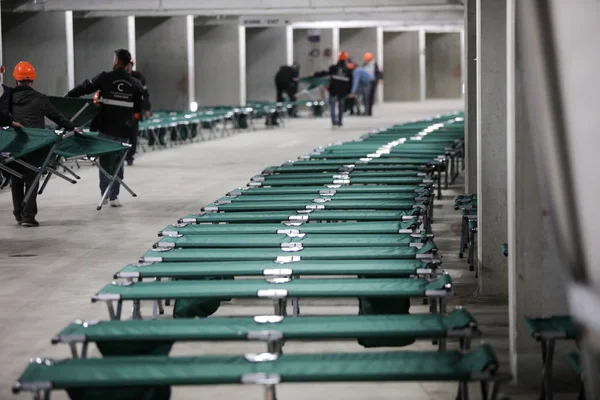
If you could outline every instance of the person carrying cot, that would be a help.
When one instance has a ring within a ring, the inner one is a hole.
[[[4,92],[0,100],[0,108],[4,117],[8,116],[13,127],[21,127],[42,129],[46,128],[45,118],[49,119],[61,128],[80,134],[79,130],[75,128],[74,124],[57,110],[45,95],[32,88],[37,76],[34,68],[29,62],[21,61],[14,67],[13,76],[17,84],[13,89],[4,85]],[[13,169],[23,175],[22,179],[15,176],[11,177],[11,188],[13,204],[13,214],[18,224],[27,227],[39,226],[36,216],[38,212],[37,205],[38,184],[35,180],[36,173],[20,165],[14,165]],[[40,165],[46,157],[48,150],[44,148],[27,155],[23,160],[33,165]],[[33,186],[32,195],[26,204],[23,203],[27,192]],[[14,123],[15,119],[21,123]]]
[[[352,87],[350,97],[355,97],[357,94],[359,92],[363,100],[364,108],[365,108],[364,115],[369,115],[371,107],[370,101],[371,99],[372,84],[375,80],[375,77],[368,72],[364,67],[354,68],[352,80]]]
[[[143,116],[145,120],[151,117],[151,108],[150,97],[145,78],[139,71],[133,69],[135,63],[132,58],[127,68],[130,75],[139,80],[143,88]],[[132,166],[134,162],[134,157],[137,151],[139,131],[139,120],[134,119],[132,123],[133,131],[130,141],[131,146],[126,157],[127,166]]]
[[[371,82],[371,87],[369,92],[368,107],[365,111],[366,115],[372,116],[372,109],[374,102],[376,89],[378,84],[383,78],[383,74],[374,58],[373,54],[367,51],[363,56],[364,62],[363,68],[371,75],[375,78],[373,82]],[[367,103],[365,100],[365,106]]]
[[[349,95],[351,88],[351,84],[352,74],[347,65],[347,62],[349,57],[347,51],[340,51],[337,64],[331,65],[327,71],[321,71],[314,74],[315,77],[329,76],[330,80],[328,89],[329,91],[330,111],[333,127],[338,126],[343,126],[342,122],[345,105],[345,98]]]
[[[90,131],[99,131],[99,137],[122,142],[128,142],[132,137],[135,121],[140,119],[144,100],[142,83],[128,73],[127,68],[131,61],[131,55],[127,49],[120,49],[115,51],[113,63],[113,70],[102,72],[93,78],[85,81],[68,92],[65,97],[77,97],[98,92],[101,109],[90,125]],[[111,175],[117,174],[122,180],[124,175],[123,167],[120,163],[120,155],[114,153],[100,157],[100,166]],[[116,180],[110,188],[108,199],[111,207],[121,207],[118,197],[120,190],[120,183]],[[100,188],[102,195],[107,190],[111,180],[100,171]]]
[[[295,102],[298,85],[297,79],[299,78],[300,67],[298,63],[294,62],[291,66],[285,65],[280,67],[275,76],[276,96],[276,102],[285,102],[284,94],[288,96],[289,101]],[[291,116],[296,116],[296,108],[295,105],[291,108]]]

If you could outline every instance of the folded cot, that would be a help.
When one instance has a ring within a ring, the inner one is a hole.
[[[438,381],[459,382],[459,399],[468,399],[468,382],[481,382],[482,399],[497,400],[499,384],[507,378],[498,373],[499,364],[491,347],[484,344],[469,352],[451,351],[436,351],[416,352],[412,351],[276,355],[271,353],[249,354],[241,356],[201,356],[171,357],[165,356],[119,357],[55,360],[43,358],[34,358],[13,387],[13,393],[32,392],[49,400],[52,390],[66,390],[72,398],[113,398],[118,391],[120,398],[128,400],[151,397],[156,400],[170,399],[170,387],[178,385],[253,384],[264,386],[266,400],[276,399],[276,386],[281,383]]]
[[[201,235],[264,234],[277,234],[296,235],[304,233],[331,234],[406,234],[417,233],[421,224],[415,220],[410,221],[392,222],[342,222],[298,224],[292,223],[268,224],[270,223],[250,224],[199,224],[177,223],[166,227],[159,232],[158,236]]]

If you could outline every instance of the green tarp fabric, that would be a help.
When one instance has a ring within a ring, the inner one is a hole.
[[[400,222],[335,222],[322,224],[318,223],[303,224],[298,226],[290,226],[283,224],[271,224],[267,223],[255,224],[175,224],[165,227],[160,234],[166,236],[170,234],[199,235],[219,235],[242,234],[259,234],[276,233],[279,231],[286,231],[311,234],[310,233],[324,234],[328,233],[335,234],[394,234],[402,232],[409,232],[418,228],[420,224],[416,221],[404,221]]]
[[[104,392],[105,398],[117,398],[121,400],[136,400],[142,399],[165,400],[170,398],[165,389],[171,385],[229,384],[242,383],[244,375],[257,374],[277,374],[283,382],[356,382],[379,381],[471,381],[498,367],[498,362],[490,346],[484,344],[467,354],[456,351],[426,351],[334,353],[316,354],[286,354],[273,361],[254,363],[241,356],[170,357],[162,356],[132,357],[112,357],[92,359],[72,359],[46,363],[31,363],[18,380],[23,384],[38,382],[49,382],[54,390],[67,389],[70,395],[79,394],[74,399],[88,398],[85,393],[94,388],[113,389],[121,396],[113,396],[112,392]],[[162,394],[141,398],[139,393],[133,394],[136,388],[161,388]]]
[[[367,273],[371,276],[382,276],[407,277],[418,274],[420,270],[426,271],[433,270],[437,267],[424,261],[412,260],[371,260],[317,261],[305,260],[286,265],[282,265],[271,262],[173,262],[130,264],[115,275],[115,278],[123,278],[138,274],[140,278],[186,278],[195,279],[219,276],[263,276],[270,271],[284,269],[289,270],[290,275],[304,276],[335,275],[363,275]]]
[[[337,298],[368,297],[372,298],[409,297],[424,297],[428,291],[441,291],[448,292],[447,285],[451,285],[451,278],[447,275],[442,275],[438,279],[431,281],[424,279],[389,279],[385,278],[367,279],[340,278],[324,279],[297,279],[282,283],[271,283],[266,281],[253,279],[229,281],[218,280],[212,281],[185,280],[162,282],[133,282],[126,286],[109,284],[99,291],[97,295],[119,295],[122,300],[194,299],[220,299],[226,296],[233,298],[258,298],[259,291],[276,289],[287,290],[287,298]]]
[[[61,140],[60,136],[55,134],[53,130],[25,128],[27,129],[15,129],[11,128],[4,130],[0,130],[0,153],[6,153],[16,158],[22,158],[40,150],[41,158],[46,155],[53,144]]]
[[[380,210],[372,211],[348,210],[318,210],[308,213],[299,213],[291,211],[253,212],[213,213],[208,213],[201,215],[189,215],[184,217],[179,221],[196,223],[247,222],[251,223],[268,222],[275,223],[285,221],[399,221],[405,218],[417,217],[420,214],[419,209],[414,209],[409,211],[384,211]]]
[[[51,96],[47,96],[51,102],[67,119],[71,120],[75,126],[87,126],[98,113],[100,111],[100,107],[93,104],[93,99],[88,99],[70,98]],[[78,114],[78,115],[73,121],[73,117]]]
[[[525,323],[531,335],[536,339],[557,338],[572,339],[576,339],[581,332],[570,316],[553,316],[551,317],[537,317],[525,318]]]
[[[93,157],[125,151],[130,147],[122,143],[111,140],[100,138],[96,136],[84,134],[85,135],[77,135],[61,142],[55,150],[55,153],[64,157],[67,158],[82,156],[88,156]]]
[[[433,241],[429,241],[422,247],[418,249],[414,247],[340,247],[324,248],[316,247],[297,250],[288,250],[268,248],[242,248],[200,249],[154,249],[146,252],[142,258],[143,261],[151,262],[160,260],[164,262],[174,261],[179,262],[224,261],[274,261],[279,257],[285,258],[295,256],[305,260],[348,260],[355,259],[359,260],[370,259],[416,259],[420,257],[429,257],[437,251],[437,247]]]
[[[330,210],[351,210],[355,209],[370,210],[410,210],[420,205],[424,202],[416,203],[412,201],[376,200],[349,200],[327,199],[327,201],[316,203],[308,201],[275,201],[253,202],[236,202],[229,204],[209,204],[204,207],[203,211],[222,211],[226,212],[243,211],[254,211],[258,212],[263,211],[298,210],[320,208]]]
[[[213,236],[185,235],[179,238],[171,237],[163,238],[156,244],[160,247],[189,248],[233,248],[274,247],[279,248],[283,245],[295,243],[299,243],[304,247],[333,247],[337,246],[350,247],[361,247],[408,246],[422,243],[428,240],[424,233],[417,235],[398,234],[392,235],[375,235],[353,234],[338,235],[334,234],[305,234],[298,236],[290,236],[283,234],[224,235]]]
[[[96,343],[103,356],[140,355],[168,355],[173,343],[187,341],[246,341],[251,334],[261,332],[281,333],[284,340],[326,340],[366,338],[441,338],[456,330],[470,330],[476,322],[466,310],[458,309],[445,316],[429,314],[417,315],[342,316],[308,316],[284,318],[279,322],[261,323],[250,317],[214,317],[200,321],[188,319],[166,320],[148,320],[102,321],[88,325],[77,323],[70,324],[57,335],[55,341],[69,343],[72,337],[83,337],[87,343]],[[144,347],[148,348],[146,354],[138,350]]]

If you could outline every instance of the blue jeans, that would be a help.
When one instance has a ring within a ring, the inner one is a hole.
[[[345,97],[339,96],[330,96],[329,103],[330,101],[330,112],[332,123],[335,127],[335,125],[341,126],[342,123],[342,119],[344,111],[344,103]]]
[[[124,175],[124,167],[121,165],[122,153],[113,153],[105,155],[99,157],[99,164],[105,171],[112,175],[116,173],[119,178],[123,179]],[[106,176],[100,169],[99,171],[99,186],[102,194],[104,194],[110,183],[111,178]],[[120,192],[120,183],[116,180],[111,187],[107,197],[109,200],[113,200],[117,199]],[[121,142],[121,139],[110,136],[101,133],[99,136],[105,139],[113,140]]]
[[[371,114],[372,110],[372,106],[371,102],[372,100],[372,88],[371,84],[367,84],[369,85],[361,85],[360,90],[361,96],[363,100],[364,110],[364,114],[369,115]]]

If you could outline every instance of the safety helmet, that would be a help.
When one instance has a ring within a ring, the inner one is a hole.
[[[349,57],[348,53],[345,51],[341,51],[339,54],[338,60],[341,61],[347,61]]]
[[[368,62],[372,61],[374,57],[372,53],[370,52],[366,52],[364,55],[364,61]]]
[[[349,62],[347,65],[347,67],[351,70],[353,70],[356,66],[353,62]]]
[[[36,77],[36,72],[33,66],[29,62],[25,61],[20,61],[15,67],[13,72],[13,76],[16,81],[35,81]]]

